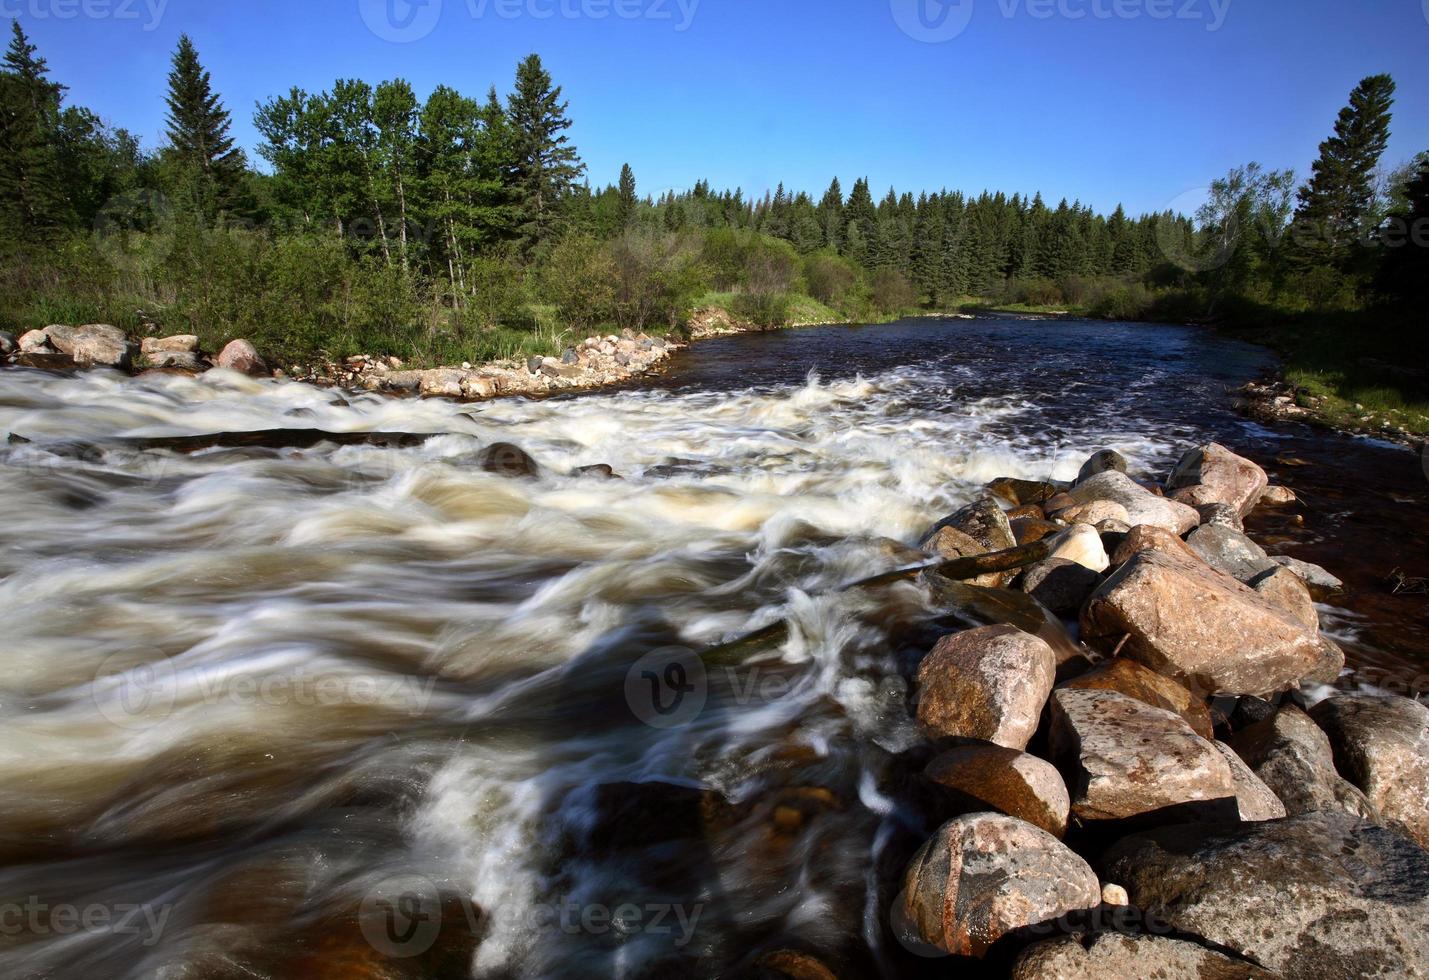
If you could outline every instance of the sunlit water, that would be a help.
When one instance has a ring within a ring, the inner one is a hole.
[[[0,609],[4,610],[0,684],[0,974],[9,977],[735,976],[775,949],[804,949],[857,974],[901,972],[906,956],[887,931],[888,884],[927,828],[899,796],[900,757],[916,748],[904,679],[945,609],[918,584],[841,594],[839,585],[902,566],[921,531],[997,476],[1070,479],[1090,452],[1110,444],[1148,474],[1161,474],[1186,445],[1214,436],[1270,465],[1287,446],[1323,484],[1327,458],[1396,473],[1419,466],[1409,453],[1242,421],[1225,391],[1265,366],[1262,352],[1176,328],[986,320],[813,330],[710,341],[680,355],[667,378],[612,394],[478,404],[401,400],[241,378],[0,373],[0,430],[31,441],[0,447]],[[116,440],[279,427],[433,434],[420,446],[166,452]],[[1373,607],[1325,610],[1356,663],[1413,671],[1424,607]],[[652,710],[670,661],[785,619],[789,638],[755,647],[740,666],[712,665],[675,718]],[[1352,519],[1328,509],[1305,529],[1272,527],[1283,550],[1329,563]],[[484,472],[474,458],[493,442],[517,443],[542,466],[534,480]],[[1424,488],[1405,477],[1404,555],[1424,552]],[[61,905],[91,917],[77,926],[54,910]],[[576,473],[606,463],[620,480]]]

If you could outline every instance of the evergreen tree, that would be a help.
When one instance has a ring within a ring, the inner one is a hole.
[[[1351,94],[1348,106],[1342,109],[1334,127],[1334,135],[1321,144],[1309,181],[1299,192],[1293,228],[1298,264],[1343,267],[1351,260],[1353,245],[1369,231],[1367,224],[1375,199],[1374,174],[1388,141],[1395,85],[1390,75],[1375,75],[1363,79]]]
[[[1422,306],[1429,298],[1429,156],[1422,160],[1416,176],[1402,190],[1404,201],[1402,207],[1391,215],[1384,237],[1386,253],[1379,283],[1381,289],[1394,301],[1413,306],[1422,313]]]
[[[183,34],[173,58],[169,80],[167,131],[172,159],[177,164],[183,188],[194,195],[196,203],[209,217],[232,203],[245,168],[244,156],[230,135],[231,117],[212,88],[210,73],[203,68],[190,38]]]
[[[843,254],[858,263],[867,266],[875,240],[877,214],[867,178],[860,178],[856,182],[843,211],[845,225]]]
[[[38,48],[30,42],[17,20],[12,21],[12,39],[3,60],[4,70],[13,73],[21,79],[36,114],[41,117],[57,113],[66,88],[50,80],[47,61],[38,55]]]
[[[818,218],[823,232],[823,243],[825,247],[842,251],[844,222],[844,201],[840,183],[837,177],[833,177],[829,187],[821,199],[817,209]]]
[[[554,223],[559,205],[572,191],[585,168],[565,131],[573,124],[567,116],[568,103],[561,101],[562,88],[554,85],[538,55],[532,54],[517,69],[515,91],[508,97],[508,117],[511,125],[514,157],[511,177],[521,215],[519,230],[524,244],[530,248],[548,237]]]
[[[634,173],[630,165],[626,163],[622,168],[619,179],[618,192],[618,219],[619,227],[623,229],[628,228],[634,220],[637,200],[636,195],[636,183]]]
[[[49,80],[46,61],[39,57],[17,21],[13,21],[12,42],[3,60],[4,70],[0,72],[0,220],[15,229],[38,229],[65,224],[71,217],[61,180],[60,167],[56,146],[63,88]]]

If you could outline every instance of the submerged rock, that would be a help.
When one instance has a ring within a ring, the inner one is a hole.
[[[1351,695],[1327,699],[1314,707],[1309,714],[1327,736],[1337,771],[1359,788],[1387,824],[1410,837],[1429,850],[1429,708],[1410,698]]]
[[[1045,831],[1006,815],[984,813],[960,817],[946,824],[919,851],[905,872],[904,891],[893,913],[902,941],[911,945],[925,944],[954,955],[982,957],[999,939],[1018,930],[1100,905],[1101,889],[1096,875],[1083,859]]]
[[[1126,886],[1133,904],[1177,929],[1244,956],[1290,980],[1359,980],[1366,977],[1397,978],[1429,975],[1429,853],[1396,832],[1373,826],[1341,812],[1315,812],[1280,820],[1234,825],[1193,824],[1161,829],[1130,837],[1114,846],[1103,860],[1104,874]]]
[[[1066,787],[1056,768],[1044,760],[1020,751],[990,744],[979,744],[951,749],[935,757],[925,770],[926,777],[962,800],[980,807],[988,807],[1032,824],[1060,839],[1065,835],[1070,804]]]
[[[1203,492],[1197,495],[1197,502],[1201,504],[1219,502],[1232,506],[1243,518],[1252,511],[1269,485],[1265,471],[1251,461],[1235,454],[1219,444],[1212,443],[1187,452],[1180,460],[1166,483],[1167,491],[1172,492],[1201,487]]]
[[[1236,791],[1229,765],[1212,743],[1196,735],[1180,716],[1111,690],[1064,689],[1052,693],[1049,749],[1070,790],[1073,815],[1084,822],[1121,821],[1133,818],[1171,820],[1234,815]]]
[[[979,739],[1017,750],[1024,749],[1038,726],[1039,719],[1055,679],[1057,657],[1046,641],[1011,626],[986,626],[942,638],[919,666],[917,681],[919,687],[917,717],[920,725],[930,737],[963,737]]]
[[[483,449],[477,454],[476,461],[478,466],[487,472],[502,476],[516,478],[530,478],[538,476],[540,472],[539,466],[532,457],[523,450],[513,444],[501,442],[493,444]]]

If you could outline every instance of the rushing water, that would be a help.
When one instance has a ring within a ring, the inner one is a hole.
[[[1370,682],[1417,677],[1429,634],[1423,598],[1387,596],[1377,580],[1395,567],[1424,576],[1429,486],[1413,454],[1368,442],[1255,425],[1233,413],[1227,391],[1266,367],[1264,352],[1188,329],[991,318],[793,331],[707,341],[679,354],[666,375],[612,394],[479,404],[402,400],[227,377],[0,374],[0,431],[28,439],[0,447],[0,601],[5,629],[0,649],[0,975],[7,977],[609,977],[746,975],[776,950],[809,950],[844,975],[908,975],[918,964],[893,941],[885,919],[900,866],[930,828],[904,792],[918,753],[904,679],[930,637],[958,620],[939,599],[912,582],[871,592],[838,592],[839,585],[904,565],[920,531],[997,476],[1070,478],[1091,451],[1110,445],[1156,476],[1189,444],[1214,437],[1254,457],[1305,497],[1303,526],[1287,514],[1257,519],[1274,548],[1344,571],[1352,594],[1325,619]],[[434,434],[421,445],[222,449],[186,453],[144,448],[136,439],[279,427]],[[514,442],[542,464],[538,478],[512,478],[475,465],[478,449]],[[703,664],[692,653],[783,620],[789,633]],[[609,464],[618,480],[576,471]]]

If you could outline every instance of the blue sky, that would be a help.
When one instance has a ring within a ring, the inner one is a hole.
[[[1389,71],[1400,85],[1389,164],[1429,148],[1429,0],[953,0],[548,0],[373,0],[0,0],[0,15],[20,18],[72,98],[157,146],[163,131],[163,97],[168,58],[181,32],[190,33],[235,119],[236,136],[253,149],[252,106],[295,85],[320,91],[339,77],[408,78],[422,96],[440,82],[480,96],[492,83],[505,92],[520,57],[538,51],[570,100],[574,138],[596,183],[614,182],[623,161],[633,164],[642,194],[689,186],[698,178],[759,194],[779,181],[818,195],[836,173],[845,183],[866,174],[875,188],[1040,191],[1053,202],[1064,195],[1108,210],[1120,201],[1133,213],[1173,206],[1188,211],[1209,180],[1250,159],[1304,174],[1353,85],[1366,74]]]

